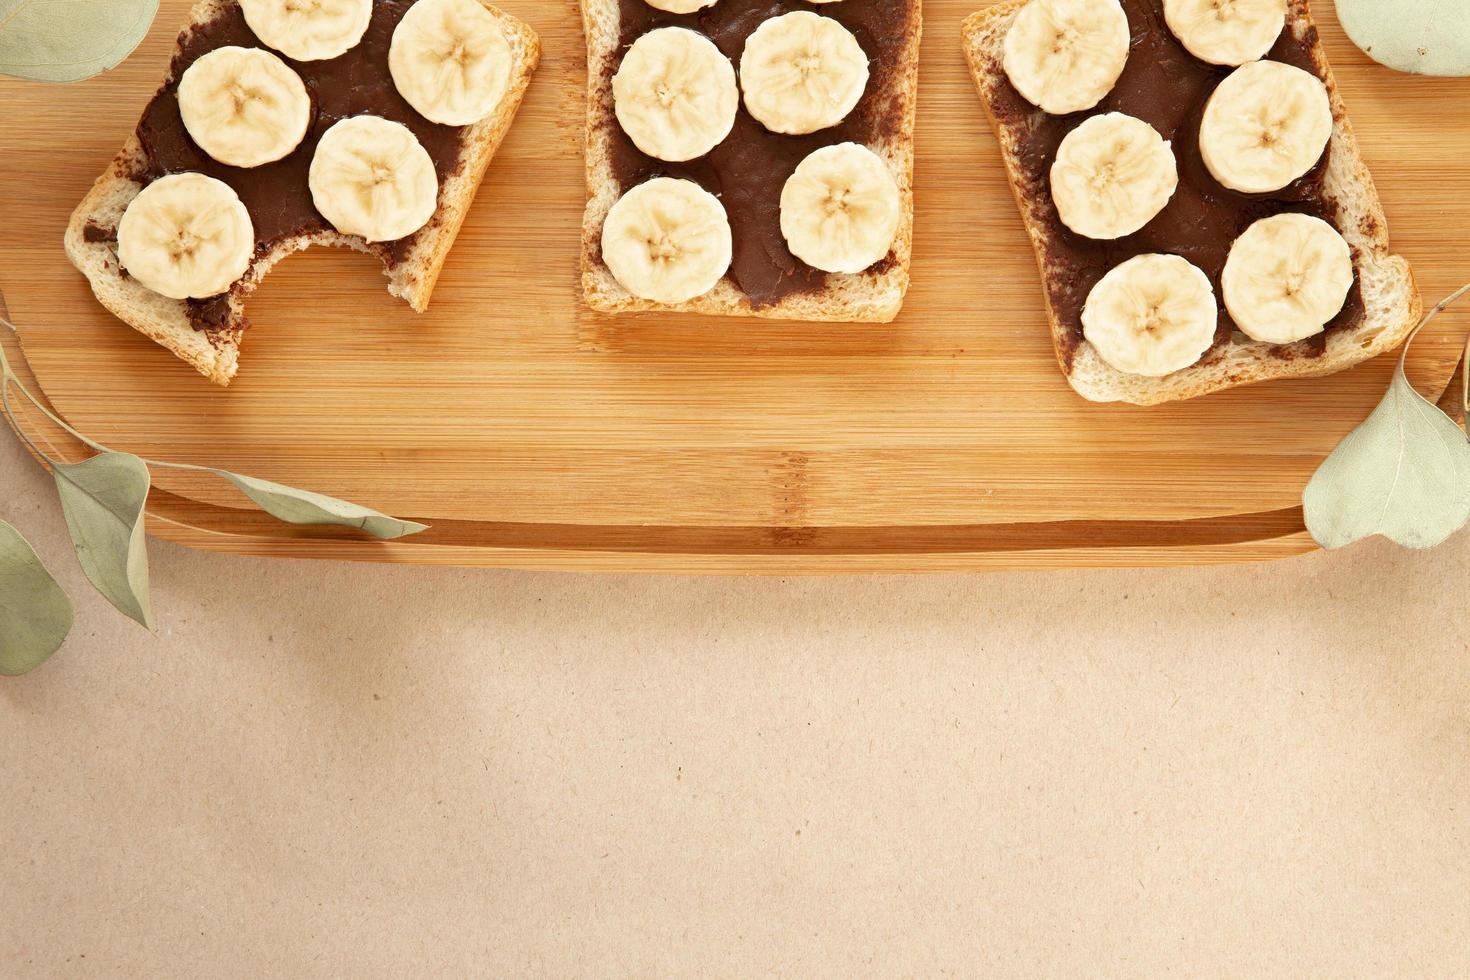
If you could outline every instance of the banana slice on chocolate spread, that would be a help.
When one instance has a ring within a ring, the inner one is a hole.
[[[661,176],[634,187],[614,204],[605,220],[601,241],[604,261],[617,280],[636,297],[664,304],[682,303],[711,291],[730,267],[733,251],[732,234],[726,211],[718,199],[691,181]]]
[[[117,228],[118,262],[138,282],[157,293],[173,299],[205,299],[225,292],[246,273],[254,251],[254,228],[248,212],[234,190],[221,181],[195,172],[163,176],[144,189],[130,202]]]
[[[1319,334],[1343,308],[1355,277],[1350,247],[1336,228],[1318,217],[1296,213],[1284,213],[1256,221],[1232,246],[1220,283],[1226,307],[1240,329],[1254,340],[1284,345]]]
[[[432,158],[409,129],[401,124],[369,114],[341,120],[322,136],[309,171],[309,186],[316,208],[340,232],[374,242],[397,241],[425,227],[436,211],[439,185]]]
[[[477,0],[421,0],[409,9],[395,29],[389,51],[389,68],[398,91],[415,110],[433,122],[454,126],[469,126],[489,116],[505,97],[510,85],[513,57],[508,40],[498,20]]]
[[[192,140],[212,158],[230,166],[252,168],[280,160],[291,153],[304,139],[312,117],[312,101],[301,78],[277,56],[263,49],[225,46],[200,57],[184,73],[178,85],[177,98],[182,121]]]
[[[621,126],[640,151],[661,160],[681,163],[704,155],[724,140],[733,127],[740,102],[734,67],[713,42],[695,31],[676,27],[656,29],[640,37],[630,46],[612,80],[615,112]]]
[[[1279,62],[1259,61],[1238,68],[1218,86],[1205,107],[1199,134],[1200,153],[1209,171],[1224,187],[1244,193],[1267,193],[1280,190],[1307,173],[1319,162],[1333,133],[1334,121],[1329,97],[1323,81],[1307,71]]]
[[[238,0],[248,26],[264,44],[297,61],[329,60],[340,56],[360,43],[371,21],[374,0]]]
[[[838,21],[809,11],[797,11],[766,20],[748,37],[740,63],[740,79],[748,111],[770,131],[786,134],[807,134],[836,125],[850,114],[864,95],[870,76],[869,59],[854,35]]]
[[[1133,258],[1109,271],[1090,293],[1081,317],[1085,337],[1103,360],[1119,371],[1147,377],[1162,377],[1196,364],[1212,344],[1218,321],[1218,308],[1211,283],[1203,271],[1178,255],[1148,254]]]
[[[1263,58],[1272,48],[1286,26],[1287,0],[1164,0],[1164,13],[1169,28],[1194,57],[1213,64],[1236,66]]]
[[[793,254],[809,265],[827,272],[856,274],[867,269],[888,255],[903,216],[899,189],[886,163],[867,147],[851,142],[820,148],[804,159],[784,186],[780,201],[780,226]]]
[[[1163,210],[1179,186],[1177,164],[1170,143],[1144,121],[1122,113],[1105,113],[1089,118],[1062,139],[1050,172],[1051,193],[1061,221],[1075,232],[1093,239],[1110,240],[1136,233]]]
[[[1060,115],[1094,108],[1116,85],[1129,57],[1131,35],[1128,20],[1118,0],[1031,0],[1016,16],[1003,42],[1003,68],[1013,85],[1023,97],[1046,112]]]

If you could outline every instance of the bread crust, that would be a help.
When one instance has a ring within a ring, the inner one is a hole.
[[[127,276],[118,262],[115,243],[86,240],[88,223],[115,229],[128,205],[143,187],[130,176],[146,163],[142,147],[133,134],[74,212],[65,234],[65,249],[72,262],[88,279],[98,300],[114,315],[174,353],[216,384],[227,386],[236,375],[241,342],[246,326],[244,302],[280,260],[314,245],[344,247],[383,257],[384,252],[362,239],[328,230],[283,239],[269,252],[254,259],[246,274],[230,291],[228,323],[219,330],[195,330],[189,319],[186,302],[162,297]],[[540,58],[540,40],[528,25],[481,0],[505,30],[514,60],[508,93],[493,115],[465,129],[463,165],[441,183],[437,209],[402,261],[385,270],[389,293],[406,301],[417,313],[426,311],[437,280],[488,167],[515,117]],[[180,35],[235,6],[237,0],[202,0],[193,7]]]
[[[888,165],[900,190],[902,218],[892,249],[893,260],[882,269],[853,275],[828,274],[823,289],[789,296],[777,303],[756,308],[728,275],[708,293],[681,304],[663,304],[640,299],[624,288],[601,260],[601,233],[606,216],[621,194],[611,163],[610,133],[616,125],[608,66],[616,60],[621,31],[618,0],[580,0],[587,49],[588,81],[586,133],[586,174],[589,200],[584,219],[582,250],[583,299],[592,310],[611,313],[661,311],[808,321],[891,322],[900,312],[910,281],[913,234],[914,129],[917,107],[919,47],[922,33],[922,1],[914,0],[906,33],[905,72],[898,86],[900,124],[892,135],[868,146]]]
[[[1338,204],[1336,225],[1351,247],[1364,301],[1364,316],[1357,328],[1329,332],[1323,353],[1308,357],[1303,349],[1255,342],[1241,334],[1209,352],[1200,363],[1160,379],[1130,375],[1109,366],[1083,337],[1068,357],[1072,339],[1052,307],[1049,290],[1043,288],[1052,338],[1062,370],[1075,391],[1091,401],[1152,405],[1196,397],[1234,387],[1282,378],[1318,377],[1341,371],[1399,346],[1420,320],[1424,308],[1408,261],[1390,252],[1388,225],[1372,176],[1364,160],[1320,39],[1313,47],[1314,58],[1322,68],[1335,122],[1324,188]],[[992,110],[997,87],[1007,83],[1002,64],[1002,43],[1009,26],[1026,0],[1009,0],[972,15],[962,26],[962,44],[984,106],[994,128],[1018,208],[1034,248],[1043,284],[1059,273],[1050,263],[1046,213],[1051,206],[1044,187],[1027,185],[1020,159],[1023,136],[1016,127],[996,118]],[[1304,38],[1313,27],[1308,0],[1290,0],[1287,29]]]

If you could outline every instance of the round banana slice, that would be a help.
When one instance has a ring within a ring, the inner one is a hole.
[[[645,0],[649,6],[665,11],[680,14],[692,13],[714,4],[718,0]],[[827,2],[827,0],[814,0],[814,2]]]
[[[1003,68],[1020,95],[1048,113],[1060,115],[1093,108],[1114,88],[1128,60],[1131,36],[1127,17],[1118,0],[1031,0],[1016,16],[1003,42]]]
[[[786,134],[807,134],[834,126],[852,112],[864,94],[869,80],[869,59],[854,35],[838,21],[807,11],[797,11],[764,21],[748,38],[740,61],[740,81],[748,111],[770,131]]]
[[[732,259],[733,245],[728,216],[718,199],[689,180],[659,177],[633,188],[615,203],[607,215],[602,234],[603,259],[619,283],[639,298],[666,304],[679,304],[709,292],[727,272]]]
[[[704,155],[724,140],[733,127],[740,99],[733,65],[707,37],[688,29],[673,27],[652,30],[632,43],[611,83],[618,122],[640,150],[658,159],[680,163]]]
[[[1052,195],[1062,222],[1074,231],[1091,239],[1114,240],[1137,232],[1163,210],[1179,185],[1177,164],[1170,144],[1145,121],[1120,113],[1108,113],[1089,118],[1063,139],[1050,172]]]
[[[1333,226],[1317,217],[1287,212],[1255,222],[1233,245],[1222,274],[1221,287],[1226,308],[1240,329],[1253,340],[1285,345],[1320,333],[1341,310],[1354,281],[1354,267],[1349,245]]]
[[[1236,69],[1219,85],[1205,107],[1199,137],[1200,154],[1213,177],[1224,187],[1244,193],[1266,193],[1279,190],[1309,172],[1321,158],[1333,131],[1333,114],[1327,90],[1319,78],[1301,69],[1278,62],[1260,60]]]
[[[178,84],[177,97],[182,121],[192,140],[213,159],[230,166],[252,168],[283,159],[302,142],[312,119],[312,101],[301,78],[277,56],[263,49],[225,46],[203,55],[185,71]]]
[[[128,206],[117,228],[118,259],[129,275],[154,292],[173,299],[203,299],[224,293],[246,273],[254,251],[254,229],[249,213],[232,188],[218,180],[195,172],[162,177],[141,191]]]
[[[321,138],[307,176],[315,207],[340,233],[359,236],[369,242],[397,241],[421,229],[432,217],[437,206],[438,180],[432,159],[408,127],[376,116],[362,115],[336,122]]]
[[[1147,254],[1132,258],[1110,271],[1091,291],[1082,314],[1083,334],[1105,362],[1124,373],[1159,378],[1195,364],[1213,343],[1219,311],[1211,284],[1204,272],[1178,255]]]
[[[1238,66],[1264,57],[1272,48],[1285,27],[1288,0],[1164,0],[1164,15],[1169,28],[1191,54],[1208,63],[1230,66]]]
[[[373,10],[373,0],[238,0],[247,24],[263,43],[296,61],[317,61],[337,58],[360,43],[370,23]]]
[[[433,122],[454,126],[468,126],[489,116],[504,98],[509,88],[513,57],[507,37],[496,18],[477,0],[420,0],[409,9],[395,29],[389,52],[389,67],[397,90],[416,111]]]
[[[780,201],[780,226],[793,255],[810,265],[825,272],[856,274],[887,256],[898,230],[902,212],[899,189],[886,163],[867,147],[851,142],[820,148],[805,158],[784,185]]]

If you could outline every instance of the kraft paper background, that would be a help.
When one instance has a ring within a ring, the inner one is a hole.
[[[74,563],[49,480],[8,435],[0,438],[0,515],[27,532],[78,601],[78,625],[68,648],[30,677],[0,681],[0,974],[10,977],[1009,977],[1140,976],[1447,977],[1470,975],[1470,626],[1466,598],[1470,535],[1426,555],[1374,544],[1279,565],[1231,569],[801,580],[620,578],[269,562],[152,546],[156,638],[121,618],[90,592]]]

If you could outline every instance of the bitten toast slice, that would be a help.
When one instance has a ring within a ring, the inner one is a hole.
[[[490,116],[463,129],[458,168],[441,178],[437,208],[428,225],[412,237],[401,256],[391,257],[388,248],[327,228],[280,239],[253,258],[247,272],[226,294],[223,322],[208,329],[195,328],[187,301],[166,298],[129,277],[118,262],[115,231],[130,202],[143,188],[150,162],[137,135],[133,134],[72,215],[65,236],[65,248],[73,264],[87,277],[96,296],[111,313],[176,354],[218,385],[228,385],[236,374],[242,338],[246,328],[245,300],[280,260],[314,245],[345,247],[377,256],[384,261],[389,293],[404,300],[417,312],[426,310],[441,270],[472,203],[487,168],[514,119],[540,58],[540,40],[527,24],[480,0],[501,24],[514,57],[508,93]],[[191,32],[236,9],[236,0],[201,0],[192,10],[174,52],[178,56]]]

